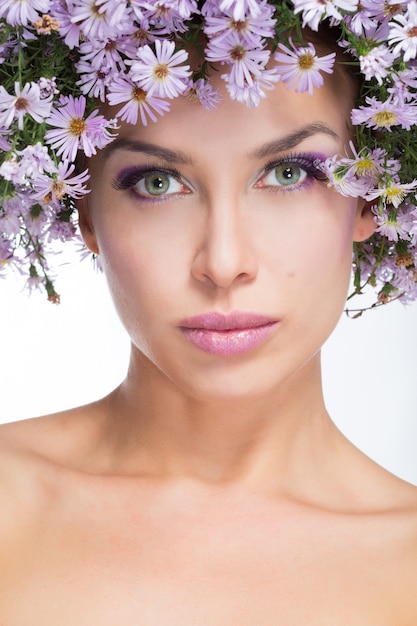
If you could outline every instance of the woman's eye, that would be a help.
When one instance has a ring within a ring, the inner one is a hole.
[[[133,186],[135,192],[142,196],[161,196],[179,193],[183,193],[185,188],[182,183],[170,174],[162,172],[153,172],[146,175],[139,179]]]
[[[181,174],[175,170],[173,171],[155,168],[148,168],[144,169],[138,168],[131,168],[119,174],[112,183],[112,187],[120,191],[128,191],[141,200],[158,201],[171,198],[169,196],[177,196],[191,193],[190,189],[182,180]]]
[[[285,162],[274,167],[265,175],[262,178],[259,182],[258,186],[263,187],[290,187],[300,185],[305,180],[308,175],[307,171],[301,166],[295,163]]]

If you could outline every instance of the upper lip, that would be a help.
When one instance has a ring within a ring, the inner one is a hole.
[[[232,312],[228,314],[224,314],[216,312],[208,312],[185,319],[180,322],[179,326],[184,328],[197,329],[202,329],[218,331],[234,330],[254,328],[278,322],[276,319],[266,315],[249,312]]]

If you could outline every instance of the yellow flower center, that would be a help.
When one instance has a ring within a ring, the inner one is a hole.
[[[42,199],[42,203],[46,205],[49,204],[52,200],[52,194],[50,191],[49,193],[45,195]]]
[[[396,201],[402,202],[407,194],[406,193],[403,189],[394,187],[389,187],[391,188],[386,189],[384,193],[384,195],[386,198],[388,202],[392,203]],[[396,220],[395,220],[391,222],[395,224],[397,224]]]
[[[392,17],[402,12],[402,8],[401,4],[390,4],[387,0],[384,4],[384,8],[383,12],[386,17]]]
[[[355,172],[358,176],[362,176],[370,174],[374,172],[375,171],[375,167],[373,162],[372,161],[369,157],[365,157],[363,158],[362,158],[357,162]]]
[[[60,200],[61,199],[66,195],[65,187],[65,183],[63,182],[54,181],[52,184],[52,189],[54,194],[56,198]]]
[[[169,6],[166,6],[162,3],[160,3],[157,8],[157,16],[163,18],[169,16],[170,10],[171,10]]]
[[[407,30],[407,36],[411,38],[413,37],[417,37],[417,27],[415,26],[414,26]]]
[[[77,136],[79,137],[86,129],[86,122],[81,118],[73,118],[70,123],[69,127],[69,131],[72,135]]]
[[[378,126],[383,127],[389,127],[393,125],[397,122],[397,117],[394,112],[386,111],[380,111],[373,115],[372,119]]]
[[[238,45],[232,49],[230,53],[230,57],[235,61],[238,61],[245,57],[245,51],[243,47]]]
[[[104,18],[105,16],[105,11],[101,12],[99,6],[97,6],[96,1],[97,0],[92,0],[90,7],[91,12],[94,16],[96,18]]]
[[[196,89],[193,87],[194,88],[190,88],[186,94],[187,99],[191,101],[192,102],[199,102],[199,98],[198,98]]]
[[[150,34],[145,31],[144,29],[140,28],[133,33],[132,37],[141,45],[150,42]]]
[[[240,32],[244,30],[247,26],[247,22],[245,19],[244,21],[240,20],[236,21],[234,19],[231,23],[231,26],[235,31]]]
[[[136,87],[133,91],[133,99],[138,102],[138,103],[143,102],[146,100],[147,95],[146,91],[138,87]]]
[[[313,55],[309,52],[304,52],[306,53],[301,54],[298,59],[298,65],[300,69],[306,71],[312,68],[314,64],[314,59]]]
[[[159,80],[163,80],[167,77],[169,73],[169,69],[167,65],[165,64],[160,64],[155,67],[154,72],[155,77]]]

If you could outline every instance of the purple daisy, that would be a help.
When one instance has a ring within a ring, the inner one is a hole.
[[[230,69],[228,80],[229,84],[234,84],[239,88],[243,88],[247,85],[252,85],[255,77],[261,74],[265,67],[270,57],[270,52],[263,49],[263,42],[259,39],[255,46],[250,44],[242,39],[237,32],[230,32],[228,36],[220,40],[214,39],[209,42],[206,51],[206,57],[209,62],[214,63],[216,62],[229,65]]]
[[[18,82],[15,82],[15,94],[11,95],[0,85],[0,125],[8,129],[15,118],[18,120],[18,129],[23,131],[23,117],[28,114],[41,124],[50,114],[52,105],[52,95],[42,99],[39,86],[33,82],[25,84],[22,90]]]
[[[262,98],[266,97],[265,90],[270,90],[274,88],[274,84],[279,81],[280,78],[276,71],[276,68],[259,70],[256,76],[254,76],[251,84],[246,83],[241,87],[231,80],[231,75],[224,74],[222,77],[226,83],[226,87],[231,99],[245,104],[249,108],[258,106]]]
[[[204,108],[208,110],[216,108],[218,103],[221,101],[221,97],[218,92],[218,90],[213,88],[211,84],[206,79],[200,78],[194,82],[190,79],[188,84],[188,88],[184,94],[189,100],[200,102]]]
[[[80,78],[76,83],[84,95],[96,98],[103,102],[105,101],[105,97],[106,89],[110,83],[113,71],[104,60],[101,65],[95,66],[88,62],[81,59],[75,66]]]
[[[212,16],[207,17],[204,25],[204,31],[208,38],[219,41],[228,36],[230,32],[237,32],[243,40],[252,46],[259,42],[259,38],[266,38],[273,37],[276,20],[273,17],[273,7],[267,3],[267,0],[263,0],[259,4],[261,11],[257,16],[248,16],[243,20],[236,21],[232,15],[226,14],[219,16]]]
[[[125,0],[72,0],[71,7],[71,22],[75,24],[79,25],[84,37],[94,40],[95,39],[103,40],[112,39],[118,34],[123,32],[125,26],[129,26],[129,11]]]
[[[388,38],[390,44],[396,44],[393,50],[394,55],[398,56],[403,51],[403,61],[406,62],[417,57],[417,1],[408,2],[406,15],[396,15],[389,25],[390,30]]]
[[[392,204],[396,209],[400,206],[406,198],[407,194],[415,190],[417,186],[417,180],[415,180],[410,183],[406,183],[402,184],[396,180],[390,181],[385,185],[370,191],[366,195],[366,200],[373,200],[379,197],[383,199],[385,203]]]
[[[88,117],[84,119],[86,104],[86,98],[82,96],[77,98],[70,97],[61,97],[58,103],[58,108],[53,109],[51,115],[47,120],[47,125],[55,128],[47,131],[45,135],[47,143],[57,150],[57,155],[62,155],[63,160],[74,161],[78,150],[83,150],[88,158],[96,153],[96,147],[103,147],[112,141],[114,137],[108,130],[114,128],[114,124],[98,114],[98,110],[94,110]]]
[[[170,109],[170,103],[165,100],[149,95],[143,88],[139,87],[125,77],[117,77],[111,84],[107,97],[108,102],[112,106],[122,103],[126,103],[117,113],[117,117],[131,124],[136,124],[140,115],[143,126],[147,126],[148,118],[155,122],[158,120],[154,112],[161,116]]]
[[[49,0],[28,0],[15,2],[17,0],[3,0],[0,4],[0,18],[5,18],[8,23],[14,26],[24,25],[25,26],[31,24],[39,19],[39,13],[48,13],[49,9]]]
[[[380,86],[384,80],[389,73],[388,69],[392,65],[395,59],[395,55],[383,44],[372,49],[364,55],[359,57],[361,71],[364,75],[366,80],[371,80],[371,78],[375,78]]]
[[[56,167],[48,152],[47,147],[38,142],[36,144],[27,146],[22,150],[17,152],[20,158],[19,165],[20,169],[24,172],[24,178],[35,178],[40,174],[47,172],[51,173],[56,171]]]
[[[37,181],[37,187],[34,196],[37,199],[45,203],[62,200],[65,196],[69,196],[73,198],[79,198],[89,192],[85,187],[85,183],[89,178],[88,169],[77,175],[73,176],[75,165],[64,160],[59,163],[57,171],[52,177],[44,174],[38,176]]]
[[[358,0],[329,0],[325,1],[321,0],[294,0],[294,13],[296,14],[302,11],[303,23],[303,27],[308,26],[313,30],[317,31],[321,20],[326,17],[332,17],[334,23],[340,22],[342,19],[342,15],[339,10],[340,9],[349,12],[353,12],[357,10],[358,4]]]
[[[279,64],[276,69],[277,73],[281,76],[283,82],[288,83],[288,88],[295,86],[295,92],[304,92],[308,91],[310,95],[313,93],[313,88],[322,86],[324,81],[320,72],[332,73],[336,54],[331,53],[322,57],[317,57],[314,45],[310,43],[306,46],[298,48],[295,47],[290,39],[291,49],[283,44],[278,44],[278,48],[284,52],[275,52],[274,58]]]
[[[80,55],[80,63],[88,62],[96,69],[104,65],[115,71],[125,70],[124,61],[122,55],[122,50],[125,39],[124,37],[118,37],[117,39],[101,41],[102,40],[96,40],[83,42],[79,47]],[[127,37],[135,32],[135,28],[132,23],[131,33],[123,33]]]
[[[392,126],[399,125],[408,130],[417,123],[417,110],[415,105],[393,101],[390,97],[384,102],[380,102],[374,97],[366,97],[366,105],[352,110],[351,117],[352,123],[355,125],[365,124],[368,128],[384,128],[390,131]]]
[[[376,231],[387,238],[391,241],[397,242],[399,238],[406,240],[410,240],[409,229],[410,231],[411,222],[409,214],[403,211],[391,210],[388,211],[385,209],[381,212],[379,208],[374,208],[373,211],[375,214],[375,221],[377,225]]]
[[[258,0],[220,0],[220,10],[224,12],[231,12],[235,21],[244,20],[247,16],[256,17],[258,16],[261,10]]]
[[[149,96],[155,96],[163,98],[174,98],[183,93],[187,88],[187,80],[191,73],[189,65],[183,65],[188,59],[188,55],[185,50],[175,51],[175,43],[167,40],[162,41],[155,40],[155,53],[150,46],[146,45],[139,49],[137,53],[138,60],[132,62],[130,75],[133,81],[137,83]]]
[[[391,159],[387,159],[387,155],[386,150],[379,148],[372,150],[365,147],[358,152],[353,142],[349,140],[349,149],[353,156],[339,159],[338,163],[354,175],[358,177],[372,177],[376,181],[379,176],[389,169],[391,174],[396,173],[401,165],[397,162],[393,163]]]
[[[414,67],[398,72],[395,82],[391,87],[388,87],[387,91],[392,95],[393,99],[402,102],[407,102],[413,100],[415,91],[417,88],[417,71]]]

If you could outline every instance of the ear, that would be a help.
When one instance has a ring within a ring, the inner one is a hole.
[[[371,209],[373,204],[359,197],[354,228],[354,241],[359,242],[368,239],[374,232],[376,228],[376,224],[374,220],[374,215]]]
[[[93,227],[89,210],[88,201],[87,197],[84,196],[76,201],[76,206],[78,211],[79,219],[79,225],[81,232],[83,238],[86,245],[92,253],[99,254],[99,249],[98,244]]]

